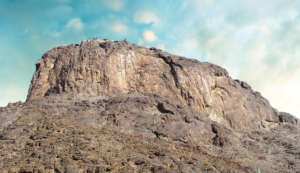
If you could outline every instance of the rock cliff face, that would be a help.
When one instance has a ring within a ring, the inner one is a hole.
[[[66,93],[81,94],[90,96],[109,95],[138,92],[139,93],[155,93],[168,98],[179,101],[181,104],[189,106],[195,110],[210,117],[211,119],[234,129],[258,129],[264,127],[267,122],[278,122],[279,120],[277,113],[261,95],[257,92],[252,91],[251,87],[244,82],[232,80],[225,69],[209,63],[202,63],[198,61],[177,56],[155,49],[149,49],[137,46],[124,41],[122,42],[117,42],[98,40],[89,40],[78,45],[77,44],[63,47],[58,47],[48,51],[36,65],[36,71],[34,75],[28,96],[28,100],[30,100],[54,94]]]
[[[154,48],[148,49],[124,41],[118,42],[98,40],[83,41],[80,45],[76,44],[54,48],[43,55],[42,59],[38,61],[26,102],[10,104],[6,107],[0,109],[0,172],[12,172],[25,173],[29,172],[82,173],[117,172],[143,172],[160,173],[165,172],[196,173],[200,172],[225,173],[255,172],[259,170],[264,173],[275,173],[296,172],[300,170],[300,132],[299,121],[291,115],[277,111],[257,92],[253,91],[249,85],[239,80],[232,80],[225,69],[215,65],[173,55]]]

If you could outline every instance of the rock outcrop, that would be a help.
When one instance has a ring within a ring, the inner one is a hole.
[[[118,42],[98,40],[86,40],[80,44],[57,47],[44,54],[37,64],[26,102],[12,104],[0,109],[0,172],[53,172],[57,173],[82,172],[94,173],[105,172],[150,172],[154,173],[171,172],[191,173],[206,172],[218,173],[223,172],[255,172],[259,170],[265,173],[280,173],[300,171],[300,129],[298,119],[287,113],[279,112],[275,109],[257,92],[253,91],[249,85],[239,80],[232,80],[224,68],[211,64],[173,55],[154,48],[148,49],[124,41]]]
[[[54,48],[43,55],[42,59],[36,64],[36,71],[33,78],[27,100],[30,100],[54,94],[67,93],[79,94],[91,96],[108,95],[110,96],[122,93],[158,93],[162,96],[175,100],[178,100],[181,104],[189,106],[195,110],[210,117],[213,120],[233,129],[258,129],[263,127],[266,122],[279,122],[278,114],[258,92],[254,92],[249,85],[244,82],[232,80],[225,69],[209,63],[202,63],[196,60],[189,59],[169,54],[157,49],[149,49],[137,46],[126,41],[120,42],[97,40],[90,40],[77,44]]]

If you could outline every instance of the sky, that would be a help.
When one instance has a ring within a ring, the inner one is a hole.
[[[254,90],[258,91],[270,101],[271,105],[281,111],[285,111],[300,117],[300,56],[300,0],[162,0],[31,0],[0,0],[0,106],[5,106],[8,102],[24,101],[35,69],[34,63],[48,50],[56,46],[74,43],[78,43],[82,40],[97,38],[113,40],[125,40],[148,47],[156,47],[175,54],[217,64],[227,69],[232,78],[245,81],[251,85]]]

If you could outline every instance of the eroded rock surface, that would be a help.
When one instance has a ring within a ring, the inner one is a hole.
[[[124,172],[159,173],[165,172],[196,173],[200,172],[225,173],[255,172],[259,170],[264,173],[277,173],[300,172],[300,129],[298,119],[287,113],[279,112],[270,106],[266,99],[244,82],[231,79],[226,70],[218,66],[172,55],[154,48],[148,49],[124,41],[118,42],[99,40],[88,40],[80,44],[58,47],[47,52],[37,64],[26,103],[14,103],[0,109],[0,172],[22,173],[29,172],[74,173]]]
[[[91,96],[108,95],[137,92],[142,93],[158,93],[163,96],[171,99],[178,100],[181,104],[189,106],[200,113],[208,115],[213,120],[223,124],[228,127],[235,129],[259,129],[265,121],[272,122],[278,122],[279,120],[277,113],[261,95],[257,92],[252,91],[251,87],[244,82],[232,80],[225,69],[209,63],[202,63],[198,61],[177,56],[155,49],[149,49],[132,44],[125,41],[117,42],[98,40],[88,40],[79,45],[77,44],[55,48],[44,54],[42,58],[36,65],[36,71],[34,75],[28,96],[28,100],[39,98],[53,94],[64,93],[71,93]]]
[[[299,127],[292,123],[286,122],[279,123],[270,130],[235,131],[211,120],[206,116],[192,109],[188,106],[183,106],[178,102],[151,94],[132,93],[111,97],[79,97],[67,95],[53,95],[45,98],[41,98],[0,109],[0,118],[5,115],[18,116],[16,120],[3,128],[0,133],[0,166],[1,170],[13,172],[94,172],[179,172],[186,173],[211,172],[215,173],[224,172],[246,172],[253,173],[258,168],[265,173],[275,173],[295,172],[300,169],[300,146],[298,140],[300,136]]]

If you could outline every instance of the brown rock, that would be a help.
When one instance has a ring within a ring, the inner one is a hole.
[[[200,113],[208,115],[211,119],[233,129],[259,129],[261,126],[261,121],[267,121],[278,122],[278,117],[273,109],[265,99],[255,92],[251,90],[250,86],[244,82],[232,80],[225,69],[209,63],[202,63],[196,60],[188,59],[170,54],[156,49],[149,49],[137,46],[126,41],[120,42],[105,41],[97,39],[85,41],[78,45],[72,45],[54,48],[43,55],[42,59],[38,61],[27,99],[30,100],[54,94],[67,93],[78,94],[90,96],[113,95],[121,93],[130,93],[134,92],[145,93],[158,93],[162,96],[179,101],[181,104],[189,106]]]
[[[89,40],[79,44],[55,48],[46,53],[37,64],[26,103],[14,103],[0,109],[0,172],[89,172],[93,173],[106,172],[206,172],[216,173],[225,172],[255,172],[258,168],[262,172],[286,173],[300,171],[300,129],[298,119],[287,113],[279,112],[271,107],[268,102],[258,92],[254,92],[247,83],[237,80],[232,80],[224,69],[215,65],[172,55],[154,48],[148,49],[125,42],[117,42],[98,40]]]

